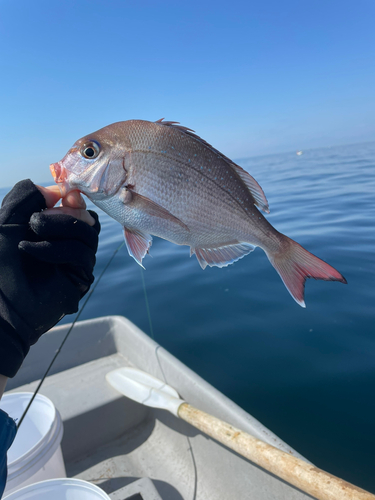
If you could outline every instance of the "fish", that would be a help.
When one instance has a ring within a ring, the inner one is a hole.
[[[179,245],[190,246],[190,256],[195,255],[202,269],[215,266],[221,268],[233,263],[249,254],[258,246],[262,249],[281,278],[292,297],[300,306],[305,307],[304,294],[306,278],[347,283],[345,278],[334,268],[273,227],[261,212],[269,213],[268,201],[260,185],[249,173],[197,135],[193,130],[163,118],[155,122],[143,120],[129,120],[111,124],[78,140],[61,161],[51,164],[50,170],[64,197],[71,191],[77,190],[85,195],[97,206],[122,225],[128,253],[143,267],[143,259],[150,249],[153,235]]]

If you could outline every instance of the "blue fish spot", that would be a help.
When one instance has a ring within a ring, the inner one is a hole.
[[[172,149],[175,149],[173,148],[175,147],[171,146]]]
[[[198,155],[194,154],[195,157]]]

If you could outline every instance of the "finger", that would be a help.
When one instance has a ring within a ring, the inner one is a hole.
[[[31,216],[34,212],[38,212],[46,208],[46,200],[39,190],[31,180],[27,179],[17,183],[9,193],[4,198],[1,205],[0,218],[0,224],[27,224]]]
[[[65,214],[70,215],[75,218],[87,223],[91,226],[95,226],[95,219],[91,216],[89,212],[83,209],[67,207],[63,206],[64,207],[49,208],[42,213],[50,215],[53,214]]]
[[[56,185],[45,187],[37,185],[36,186],[38,189],[43,195],[46,201],[47,208],[49,208],[54,207],[56,203],[60,200],[62,196],[59,187]]]
[[[100,231],[100,225],[97,219],[95,226],[90,226],[84,222],[64,213],[54,214],[48,214],[48,209],[40,213],[34,213],[30,220],[30,226],[33,231],[40,239],[49,241],[62,240],[77,240],[82,242],[95,251],[97,250],[98,244],[98,235]],[[98,219],[97,214],[92,212],[94,218]]]
[[[75,208],[86,209],[86,205],[85,201],[81,195],[79,191],[70,191],[67,196],[63,198],[61,203],[63,207],[68,207]]]

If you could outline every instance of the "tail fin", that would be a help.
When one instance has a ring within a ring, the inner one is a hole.
[[[315,256],[306,250],[300,245],[293,240],[284,235],[281,235],[283,239],[279,251],[274,253],[267,253],[269,260],[280,276],[289,292],[297,303],[301,306],[305,308],[304,295],[304,290],[306,278],[311,278],[329,281],[339,281],[346,284],[346,280],[338,271],[328,264]]]

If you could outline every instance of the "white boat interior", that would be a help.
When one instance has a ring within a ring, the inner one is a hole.
[[[127,319],[119,316],[111,316],[77,323],[57,359],[40,392],[52,401],[63,418],[64,432],[62,448],[68,477],[81,478],[98,485],[115,500],[236,500],[240,499],[259,500],[299,500],[312,498],[215,441],[166,411],[145,406],[122,396],[107,383],[105,375],[112,370],[125,366],[137,367],[161,379],[176,389],[183,399],[198,408],[219,418],[248,433],[298,457],[303,458],[258,421],[222,394],[146,335]],[[66,333],[70,325],[57,326],[42,337],[30,352],[17,376],[8,382],[7,391],[34,391]]]

